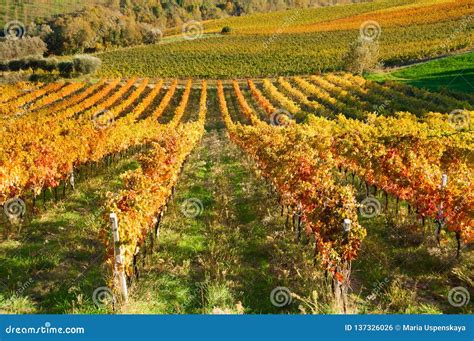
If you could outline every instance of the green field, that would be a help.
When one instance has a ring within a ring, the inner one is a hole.
[[[392,72],[380,73],[374,73],[367,76],[370,79],[382,81],[385,80],[393,80],[423,88],[434,90],[445,89],[463,92],[474,93],[474,52],[439,59],[397,70]]]

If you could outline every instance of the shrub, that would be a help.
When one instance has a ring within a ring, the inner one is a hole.
[[[379,62],[379,45],[377,41],[369,41],[362,39],[358,39],[355,43],[351,45],[348,52],[344,58],[343,62],[345,67],[345,70],[353,73],[362,74],[363,72],[371,70],[377,67]]]
[[[230,34],[232,30],[231,27],[227,26],[224,26],[221,31],[221,34]]]
[[[162,38],[163,34],[161,30],[160,29],[149,24],[141,23],[140,27],[141,29],[141,33],[143,37],[143,43],[147,44],[151,44],[158,43]]]
[[[26,60],[22,59],[16,59],[18,60],[13,60],[9,61],[8,66],[9,70],[12,71],[17,71],[27,69],[27,64]]]
[[[63,61],[58,63],[58,69],[61,75],[67,77],[71,76],[74,70],[74,63],[71,61]]]
[[[87,55],[75,55],[72,62],[74,71],[81,74],[90,74],[95,72],[99,69],[101,65],[101,61],[99,58]]]

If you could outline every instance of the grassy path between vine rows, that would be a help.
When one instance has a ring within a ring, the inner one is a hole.
[[[226,135],[217,105],[209,105],[207,130],[202,142],[192,154],[186,165],[178,183],[175,194],[161,224],[158,251],[146,259],[146,265],[141,271],[139,280],[134,282],[131,288],[131,301],[121,309],[125,313],[298,313],[299,303],[292,298],[293,303],[280,307],[271,304],[270,295],[273,289],[280,286],[286,287],[293,292],[306,294],[315,290],[318,282],[311,279],[321,273],[313,266],[310,247],[296,243],[293,232],[284,229],[284,219],[280,215],[280,208],[264,181],[255,177],[250,163]],[[202,211],[195,217],[183,214],[182,203],[194,198],[202,202]],[[210,101],[215,101],[215,92],[210,92]]]

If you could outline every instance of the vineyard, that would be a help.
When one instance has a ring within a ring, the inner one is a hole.
[[[474,152],[474,137],[472,130],[473,96],[467,93],[450,96],[393,82],[380,84],[349,73],[332,73],[303,76],[221,81],[167,80],[150,78],[102,79],[95,82],[63,81],[46,84],[18,83],[3,86],[0,95],[0,201],[3,207],[2,225],[0,310],[6,312],[156,312],[160,313],[299,312],[458,312],[445,300],[446,290],[457,285],[469,285],[472,262],[474,189],[472,184]],[[285,287],[289,304],[269,304],[270,290]],[[414,300],[413,291],[420,304],[406,307],[406,301]],[[430,276],[426,287],[417,285]],[[362,304],[362,296],[375,297]]]
[[[474,9],[470,0],[444,1],[410,0],[382,1],[359,3],[348,6],[334,6],[312,9],[293,9],[286,11],[250,15],[190,24],[191,33],[181,40],[181,27],[166,31],[162,43],[118,50],[97,54],[104,64],[100,74],[105,77],[120,77],[140,75],[145,77],[218,78],[225,79],[237,77],[265,77],[299,75],[307,75],[327,71],[344,70],[344,60],[353,44],[361,33],[366,34],[376,43],[381,65],[392,67],[445,55],[455,51],[471,51],[473,46],[473,20]],[[228,35],[218,34],[223,27],[230,27],[233,32]]]
[[[86,4],[91,4],[100,3],[104,1],[98,0],[39,0],[30,1],[24,0],[0,0],[0,25],[3,26],[9,21],[16,20],[29,24],[38,18],[46,17],[53,14],[68,12],[82,8]]]

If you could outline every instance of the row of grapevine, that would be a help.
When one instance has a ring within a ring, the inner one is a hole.
[[[181,120],[183,116],[187,106],[192,87],[192,80],[188,80],[185,87],[181,100],[178,106],[175,111],[174,115],[170,123],[169,123],[171,127],[175,127]]]
[[[32,111],[36,110],[53,103],[59,101],[66,99],[68,96],[78,91],[84,87],[87,84],[83,82],[74,82],[65,86],[57,91],[50,93],[42,97],[38,100],[28,106],[28,111]]]
[[[67,114],[61,113],[53,113],[37,121],[31,121],[27,117],[17,120],[15,126],[16,130],[8,130],[1,135],[6,138],[1,146],[0,167],[0,187],[1,203],[10,197],[24,195],[31,189],[36,196],[43,188],[58,186],[59,182],[66,180],[73,168],[81,164],[98,161],[105,156],[128,148],[134,145],[143,143],[148,138],[156,135],[156,129],[148,127],[152,119],[139,120],[140,115],[150,106],[161,88],[161,81],[143,99],[141,105],[136,103],[147,87],[149,79],[145,79],[136,88],[132,89],[135,80],[129,81],[110,96],[98,104],[92,104],[100,100],[99,95],[115,86],[114,81],[110,87],[106,86],[90,96],[95,100],[86,99],[84,105],[79,104],[71,108],[66,109]],[[120,115],[128,108],[132,106],[131,112]],[[81,112],[79,107],[90,108]],[[99,112],[105,108],[111,109],[109,111]],[[77,116],[71,113],[77,111]],[[97,111],[101,114],[96,116]]]
[[[455,139],[451,136],[445,137],[445,133],[454,130],[441,114],[433,114],[423,122],[418,122],[413,115],[400,113],[397,117],[370,116],[367,123],[342,117],[332,122],[319,118],[311,117],[309,125],[318,131],[322,129],[329,130],[334,139],[331,147],[339,166],[347,169],[356,174],[368,183],[395,197],[410,203],[422,217],[432,217],[443,221],[450,231],[454,231],[467,242],[472,242],[474,238],[473,231],[474,221],[469,214],[469,207],[474,206],[474,196],[472,180],[472,143],[467,142],[462,135],[467,138],[469,133],[459,133]],[[442,185],[443,173],[448,176],[449,182]]]
[[[17,112],[19,108],[28,103],[48,93],[57,91],[63,87],[66,84],[62,82],[56,83],[51,83],[35,91],[14,98],[2,104],[0,108],[0,115],[11,115]]]
[[[441,112],[447,114],[457,110],[470,110],[474,107],[467,101],[454,99],[448,96],[394,83],[380,84],[353,75],[341,73],[343,74],[327,74],[319,76],[280,78],[274,83],[268,79],[264,79],[260,84],[254,81],[249,82],[250,93],[266,112],[270,106],[276,110],[283,110],[300,117],[309,113],[322,116],[333,118],[342,113],[348,117],[364,119],[371,113],[386,115],[393,115],[397,112],[408,111],[422,118],[432,112]],[[267,102],[264,106],[261,101],[263,96]]]
[[[366,113],[366,122],[338,116],[334,121],[310,115],[309,122],[304,128],[312,127],[315,137],[329,133],[334,138],[331,147],[337,166],[358,175],[369,185],[374,186],[399,199],[407,201],[423,217],[432,217],[448,226],[448,230],[456,232],[457,237],[469,242],[473,241],[473,228],[474,222],[467,212],[474,203],[472,187],[472,157],[474,153],[472,134],[468,132],[459,132],[450,123],[446,115],[434,113],[427,114],[422,122],[409,113],[399,113],[394,117],[384,117]],[[444,187],[440,185],[443,174],[447,175],[451,181]],[[299,82],[305,87],[306,82]]]
[[[181,172],[184,162],[190,153],[200,140],[204,132],[204,124],[207,107],[207,85],[203,80],[201,90],[199,117],[197,121],[190,123],[182,123],[178,120],[162,125],[155,121],[148,124],[159,128],[158,133],[148,140],[148,148],[138,158],[141,167],[133,171],[129,171],[122,175],[124,186],[118,193],[108,193],[108,199],[105,205],[107,213],[113,212],[117,215],[120,227],[120,244],[124,253],[121,265],[126,274],[131,277],[133,272],[134,258],[138,253],[147,236],[151,234],[152,238],[157,233],[153,229],[159,222],[157,218],[165,207]],[[108,263],[112,265],[114,258],[114,246],[107,227],[104,234],[104,241],[107,246],[108,254]],[[178,116],[183,111],[188,98],[192,83],[188,81],[182,101],[176,112]]]
[[[334,175],[335,161],[329,151],[332,137],[328,134],[315,138],[310,129],[291,123],[284,129],[271,126],[261,121],[254,120],[252,125],[243,125],[233,122],[229,114],[222,84],[218,81],[218,95],[220,107],[231,139],[253,158],[263,176],[269,180],[279,195],[281,204],[297,215],[305,227],[306,233],[315,237],[315,250],[324,268],[333,274],[336,295],[344,298],[348,286],[350,271],[350,263],[356,256],[366,232],[358,223],[357,212],[357,204],[351,186],[337,184]]]

